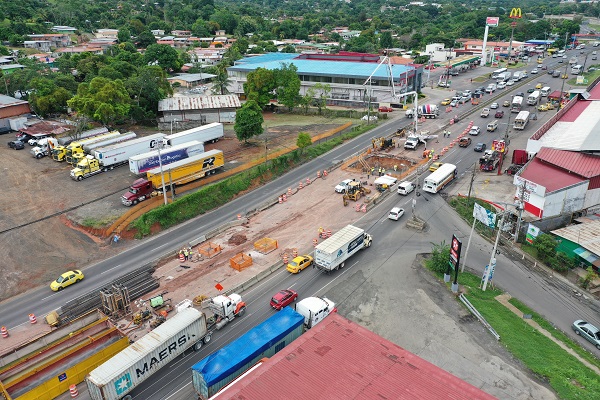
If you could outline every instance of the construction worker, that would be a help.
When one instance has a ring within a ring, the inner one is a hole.
[[[385,175],[385,168],[382,168],[382,176]]]
[[[183,250],[184,256],[184,260],[186,260],[187,262],[189,254],[187,248],[184,248]]]
[[[397,171],[397,165],[393,165],[395,166],[393,167],[395,172]]]
[[[370,171],[372,176],[373,174],[374,176],[374,172],[375,168],[373,167],[371,167]]]

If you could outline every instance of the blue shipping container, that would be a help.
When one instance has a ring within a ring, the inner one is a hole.
[[[226,346],[215,352],[192,366],[193,385],[198,395],[203,399],[207,399],[215,394],[225,386],[237,378],[250,368],[258,361],[265,357],[271,357],[301,335],[303,331],[304,317],[288,306]]]

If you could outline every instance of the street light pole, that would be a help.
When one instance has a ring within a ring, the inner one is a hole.
[[[559,97],[559,103],[557,107],[557,113],[560,111],[561,107],[560,108],[561,104],[563,95],[565,80],[567,79],[563,79],[563,76],[561,76],[562,82],[561,89]],[[567,39],[569,34],[567,31],[565,39],[565,49],[566,51],[566,47]],[[565,63],[565,70],[563,75],[566,75],[567,71],[568,63]]]

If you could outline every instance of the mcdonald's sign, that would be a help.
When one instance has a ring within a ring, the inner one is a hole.
[[[520,8],[512,8],[512,9],[509,15],[509,18],[515,19],[519,19],[522,18],[522,12]]]

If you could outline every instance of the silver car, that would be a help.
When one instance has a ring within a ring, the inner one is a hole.
[[[598,349],[600,349],[600,330],[595,326],[583,320],[576,320],[572,325],[573,329],[577,335],[581,336],[590,342]]]

